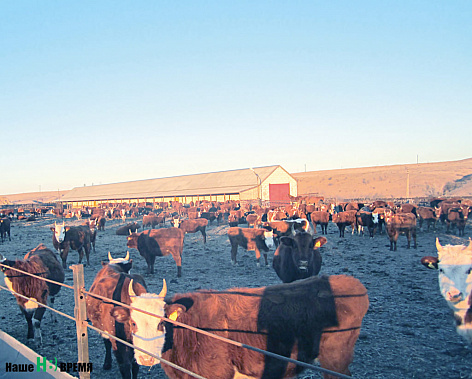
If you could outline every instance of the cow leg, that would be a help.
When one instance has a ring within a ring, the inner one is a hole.
[[[206,243],[206,233],[205,229],[201,229],[201,233],[203,238],[203,242]]]
[[[105,370],[110,370],[112,366],[112,358],[111,354],[112,346],[111,341],[107,338],[103,338],[103,340],[105,347],[105,358],[103,366],[104,371]]]
[[[133,351],[130,349],[129,349],[124,345],[120,343],[117,343],[117,350],[114,351],[115,356],[118,363],[121,375],[123,379],[132,379],[132,367],[131,363],[134,358],[132,357]],[[130,357],[130,350],[132,355]]]
[[[41,321],[46,310],[47,309],[43,307],[39,307],[35,310],[33,319],[34,333],[34,338],[36,343],[41,344],[42,344],[41,323]]]
[[[76,251],[78,251],[79,257],[79,262],[78,262],[80,265],[84,256],[84,254],[83,247],[81,247]]]
[[[412,235],[414,243],[414,249],[417,249],[416,233],[416,230],[413,230],[412,233]]]
[[[257,267],[260,267],[260,260],[261,256],[260,252],[256,247],[255,251],[256,259],[256,263]]]
[[[90,266],[89,255],[90,255],[90,251],[91,249],[90,244],[87,244],[84,246],[86,259],[87,261],[87,265]]]
[[[50,313],[51,317],[51,321],[55,323],[57,323],[57,321],[56,312],[52,311]],[[49,299],[51,309],[52,308],[54,308],[54,304],[55,298],[56,297],[52,296]]]
[[[407,240],[407,249],[410,249],[411,239],[411,232],[407,232],[406,234]]]
[[[34,337],[34,330],[33,326],[32,319],[34,312],[34,310],[27,310],[24,308],[20,306],[20,309],[23,314],[24,315],[27,322],[27,339],[33,339]]]
[[[67,268],[66,263],[68,254],[68,250],[64,249],[63,250],[59,250],[59,252],[62,262],[63,268],[65,269]]]
[[[231,250],[231,260],[233,265],[236,265],[237,261],[236,258],[237,254],[237,250],[238,246],[233,244],[232,243]]]
[[[280,339],[280,336],[274,338],[273,333],[269,333],[267,340],[267,351],[280,355],[287,357],[290,357],[290,354],[295,341],[293,336],[287,336],[283,343]],[[266,356],[265,359],[264,370],[261,379],[272,379],[283,378],[285,372],[287,367],[287,362],[281,360],[270,356]]]

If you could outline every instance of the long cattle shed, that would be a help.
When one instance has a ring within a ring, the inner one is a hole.
[[[160,202],[177,201],[186,204],[200,200],[218,201],[223,202],[228,200],[245,201],[258,201],[274,203],[288,203],[290,199],[289,195],[297,197],[297,181],[284,169],[280,165],[270,166],[181,176],[143,180],[119,183],[79,187],[73,188],[59,200],[73,207],[92,206],[97,206],[102,203],[134,203],[149,202],[156,203]]]

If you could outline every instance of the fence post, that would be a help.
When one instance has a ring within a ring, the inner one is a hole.
[[[81,264],[69,266],[73,271],[73,281],[75,305],[74,315],[76,322],[78,353],[78,362],[86,367],[90,367],[89,362],[88,337],[86,307],[85,296],[83,292],[84,288],[84,278],[83,265]],[[90,379],[90,372],[85,371],[83,372],[78,372],[81,379]]]

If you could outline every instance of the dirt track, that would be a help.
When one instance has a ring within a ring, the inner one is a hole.
[[[339,238],[336,226],[330,223],[328,230],[328,242],[321,250],[323,256],[322,275],[347,274],[358,278],[368,289],[370,304],[356,348],[354,361],[350,367],[354,378],[466,378],[472,371],[472,352],[456,333],[452,316],[438,289],[437,273],[422,266],[419,260],[425,255],[436,255],[435,238],[439,237],[442,244],[466,243],[472,231],[468,224],[464,238],[444,234],[444,228],[437,233],[418,232],[418,249],[406,250],[406,237],[400,236],[397,252],[390,252],[387,235],[376,235],[374,239],[346,233],[346,238]],[[168,281],[169,295],[201,289],[224,289],[232,287],[257,287],[280,283],[272,268],[256,268],[254,252],[238,252],[239,266],[233,267],[230,262],[230,246],[226,233],[228,225],[218,226],[214,223],[208,230],[207,244],[203,245],[201,234],[189,234],[185,236],[182,277],[177,279],[175,263],[170,256],[156,259],[156,274],[145,276],[149,291],[160,292],[163,277]],[[44,345],[35,351],[51,360],[55,357],[64,362],[75,362],[77,358],[75,323],[59,316],[59,323],[53,324],[47,311],[42,323]],[[10,259],[23,257],[25,252],[42,243],[52,249],[52,233],[49,228],[56,220],[50,217],[34,222],[12,221],[12,242],[7,241],[0,245],[0,253]],[[87,290],[101,266],[99,261],[106,260],[108,251],[118,257],[126,254],[126,237],[114,235],[121,221],[109,221],[105,231],[98,234],[96,253],[91,254],[91,267],[85,267],[85,281]],[[1,329],[30,346],[26,339],[26,322],[20,312],[13,296],[6,291],[0,291]],[[114,359],[112,371],[102,371],[104,352],[103,342],[96,332],[89,331],[90,360],[94,365],[93,378],[120,378],[120,373]],[[71,290],[63,288],[56,300],[55,308],[70,315],[74,315],[73,294]],[[130,250],[134,264],[133,271],[144,275],[147,266],[137,250]],[[166,378],[159,365],[150,369],[140,368],[140,377]],[[68,265],[77,263],[78,257],[76,251],[70,251]],[[67,270],[65,283],[72,285],[72,270]],[[318,373],[305,373],[303,378],[320,378]],[[66,221],[70,225],[78,225],[81,221]],[[0,366],[0,375],[5,368]]]

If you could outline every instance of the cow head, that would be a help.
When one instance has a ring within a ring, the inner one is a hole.
[[[292,237],[282,237],[280,241],[285,246],[290,248],[290,253],[294,266],[301,272],[309,275],[310,264],[313,262],[314,258],[313,251],[324,245],[328,240],[324,237],[319,237],[313,240],[313,236],[309,233],[305,232],[300,232]]]
[[[65,238],[65,234],[69,227],[65,227],[65,225],[64,220],[62,224],[63,225],[55,223],[54,227],[51,227],[51,229],[54,233],[55,239],[60,243],[62,243],[63,242]]]
[[[128,323],[131,331],[133,344],[137,347],[154,354],[160,357],[164,345],[165,333],[164,329],[158,318],[142,312],[121,307],[113,307],[112,316],[118,321],[124,323]],[[167,293],[167,288],[165,279],[163,279],[163,287],[159,295],[144,292],[137,296],[133,288],[133,280],[131,280],[129,286],[130,306],[160,316],[164,316],[164,308],[165,304],[164,299]],[[135,348],[134,356],[138,364],[146,366],[152,366],[159,363],[159,359],[151,356]]]
[[[128,232],[130,233],[128,237],[127,235],[127,247],[137,249],[138,247],[138,240],[139,234],[134,232],[131,232],[131,230]]]
[[[379,220],[379,214],[377,213],[372,213],[372,219],[374,224],[378,224]]]
[[[264,233],[264,240],[267,247],[268,248],[270,249],[271,248],[274,246],[274,234],[272,230],[271,231],[265,230]]]
[[[442,295],[447,301],[448,305],[454,310],[457,321],[457,332],[472,343],[472,312],[468,310],[472,305],[471,301],[472,281],[472,242],[469,238],[469,245],[451,245],[441,246],[438,239],[436,239],[436,245],[438,252],[438,257],[425,256],[421,259],[421,263],[428,268],[438,270],[440,291]]]
[[[174,227],[179,228],[180,224],[180,220],[179,218],[176,218],[172,219],[173,228]]]

